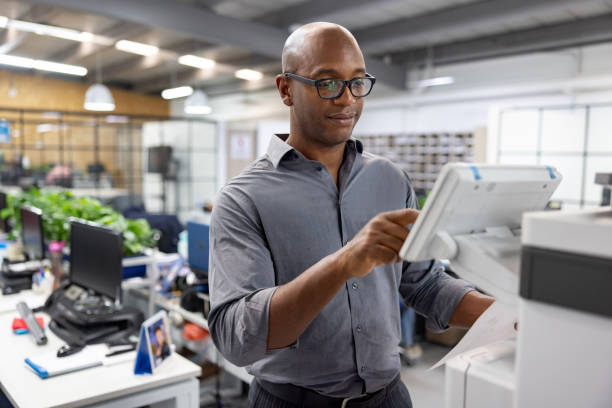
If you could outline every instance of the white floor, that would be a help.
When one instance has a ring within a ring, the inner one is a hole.
[[[423,343],[423,356],[413,366],[403,366],[401,372],[401,376],[411,395],[413,408],[443,408],[444,404],[444,367],[440,367],[434,370],[428,371],[429,368],[443,357],[451,348],[436,345],[429,343]]]

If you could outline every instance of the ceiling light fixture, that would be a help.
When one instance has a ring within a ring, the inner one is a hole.
[[[87,91],[85,96],[84,109],[88,110],[97,111],[113,111],[115,108],[114,100],[110,91],[108,87],[100,83],[97,83],[90,86]]]
[[[453,84],[456,80],[452,77],[448,76],[443,76],[445,77],[438,77],[421,80],[416,82],[417,87],[427,87],[445,85]]]
[[[32,59],[4,54],[0,54],[0,65],[6,65],[24,68],[41,70],[79,76],[85,76],[88,70],[84,67],[66,64],[57,63],[49,61]]]
[[[40,70],[61,73],[78,76],[85,76],[88,72],[85,67],[71,65],[41,60],[34,60],[34,68]]]
[[[169,100],[170,99],[174,99],[184,97],[191,95],[194,91],[191,86],[181,86],[179,87],[164,89],[161,93],[162,98]]]
[[[29,58],[14,56],[6,54],[0,54],[0,65],[5,65],[18,67],[25,68],[33,68],[34,60]]]
[[[209,114],[212,112],[212,108],[209,106],[208,99],[207,95],[203,91],[199,90],[194,90],[196,91],[185,100],[184,109],[185,114]]]
[[[100,54],[96,53],[96,83],[90,86],[86,92],[84,104],[84,109],[94,111],[113,111],[115,107],[114,99],[109,88],[102,83],[102,71]]]
[[[115,48],[119,50],[140,55],[145,56],[155,55],[159,52],[159,48],[155,46],[126,40],[120,40],[115,44]]]
[[[247,69],[241,69],[235,72],[235,77],[246,80],[251,81],[259,80],[263,78],[263,74],[260,72],[255,70]]]
[[[18,20],[12,20],[6,19],[4,26],[22,31],[31,32],[40,35],[45,35],[81,42],[90,42],[94,39],[94,35],[92,33],[54,26],[35,23]],[[0,26],[2,26],[3,19],[0,16]]]
[[[216,62],[211,59],[200,57],[192,55],[184,55],[178,58],[178,62],[181,64],[201,69],[211,69],[215,66]]]

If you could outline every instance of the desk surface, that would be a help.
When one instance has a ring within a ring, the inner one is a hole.
[[[21,301],[25,301],[28,306],[32,309],[43,305],[48,296],[48,294],[35,293],[34,291],[30,290],[25,290],[18,293],[9,295],[4,295],[0,294],[0,313],[12,312],[16,311],[16,304]],[[0,260],[1,263],[1,257]]]
[[[43,346],[36,346],[31,335],[16,335],[11,332],[11,325],[13,318],[18,316],[17,312],[5,312],[0,314],[0,362],[0,384],[12,403],[19,407],[62,407],[87,405],[195,377],[200,374],[200,367],[175,353],[161,365],[155,375],[133,375],[133,360],[125,361],[114,365],[102,366],[45,379],[39,378],[24,362],[24,358],[52,354],[64,343],[47,328],[46,332],[49,342]],[[46,314],[41,314],[44,319],[46,328],[49,318]]]

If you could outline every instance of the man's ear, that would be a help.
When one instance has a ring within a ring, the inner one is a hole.
[[[292,106],[293,104],[292,98],[291,89],[289,85],[289,81],[287,79],[283,74],[276,75],[276,83],[281,99],[286,106]]]

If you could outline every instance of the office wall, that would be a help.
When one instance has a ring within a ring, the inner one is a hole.
[[[58,79],[38,74],[26,75],[0,69],[0,107],[8,107],[15,108],[73,111],[84,111],[83,106],[86,91],[91,84],[80,82]],[[160,97],[111,88],[116,106],[115,111],[108,114],[117,114],[169,116],[169,103]],[[12,82],[17,92],[15,99],[10,97],[8,92]]]
[[[172,120],[161,122],[149,122],[143,125],[142,139],[143,153],[143,196],[147,210],[154,212],[176,212],[182,221],[186,221],[193,212],[201,208],[202,204],[212,200],[218,191],[217,178],[218,137],[215,124],[198,121]],[[164,210],[162,195],[164,191],[163,180],[161,174],[147,173],[148,159],[147,150],[149,146],[170,145],[173,149],[173,155],[179,164],[177,181],[166,181],[166,206]]]

